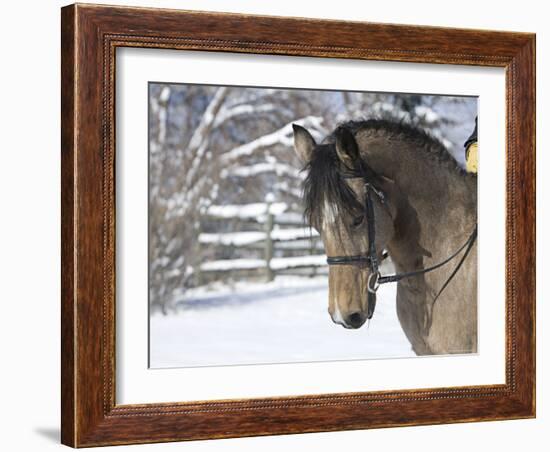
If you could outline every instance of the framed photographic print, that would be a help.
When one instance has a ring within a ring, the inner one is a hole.
[[[520,418],[535,416],[535,38],[533,34],[85,5],[62,8],[62,443],[77,447]]]

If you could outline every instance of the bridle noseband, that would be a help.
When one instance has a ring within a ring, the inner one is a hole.
[[[328,256],[327,265],[345,265],[366,266],[370,273],[367,283],[368,295],[368,306],[367,319],[372,318],[376,303],[375,295],[380,285],[393,282],[397,282],[405,278],[421,275],[437,269],[448,263],[466,249],[461,259],[434,299],[434,304],[441,294],[458,272],[476,241],[477,235],[477,223],[465,243],[455,252],[444,260],[428,268],[390,275],[381,275],[380,271],[375,242],[375,216],[372,195],[376,196],[383,205],[387,202],[383,192],[375,187],[372,182],[377,176],[369,166],[362,162],[360,170],[351,172],[340,172],[343,179],[361,178],[364,182],[365,192],[365,198],[364,213],[367,224],[368,242],[368,249],[367,254],[344,256]]]

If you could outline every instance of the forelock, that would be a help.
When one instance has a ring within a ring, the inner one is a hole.
[[[310,225],[317,228],[322,226],[324,219],[327,215],[334,218],[344,215],[357,215],[363,207],[339,171],[339,164],[335,149],[333,144],[323,144],[316,148],[310,161],[304,169],[307,173],[304,185],[305,216]]]

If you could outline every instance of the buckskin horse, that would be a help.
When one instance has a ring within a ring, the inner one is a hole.
[[[305,219],[320,233],[328,258],[329,270],[329,314],[334,322],[348,328],[359,328],[375,313],[376,291],[381,284],[396,283],[396,306],[398,319],[416,355],[475,353],[477,347],[477,176],[462,169],[439,141],[424,131],[409,125],[383,120],[366,120],[343,123],[319,145],[305,128],[294,124],[294,147],[307,172],[304,184]],[[382,276],[378,266],[385,252],[391,257],[396,273]]]

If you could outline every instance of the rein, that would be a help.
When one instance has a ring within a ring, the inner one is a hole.
[[[428,268],[390,275],[380,275],[375,242],[375,218],[372,195],[376,196],[383,205],[386,201],[383,192],[374,187],[370,181],[376,174],[367,166],[363,166],[360,173],[342,173],[343,179],[362,178],[365,184],[366,193],[364,214],[367,222],[368,242],[368,251],[366,255],[334,256],[327,257],[327,265],[361,265],[366,264],[370,271],[369,278],[367,282],[368,296],[368,309],[367,318],[371,319],[374,312],[376,301],[375,295],[380,285],[399,281],[403,279],[428,273],[446,265],[460,254],[464,250],[464,254],[451,274],[440,289],[434,299],[434,304],[447,286],[458,272],[472,248],[477,238],[477,224],[464,244],[456,251],[444,260]]]

